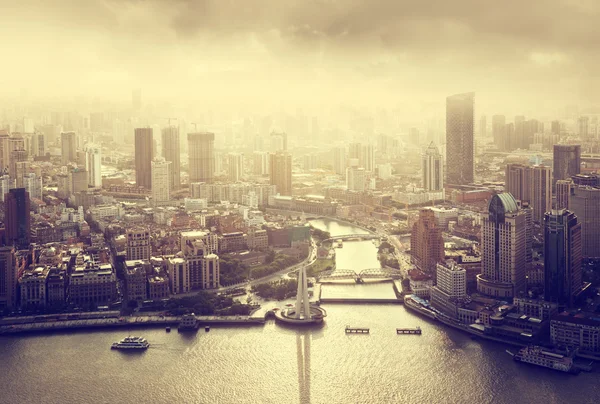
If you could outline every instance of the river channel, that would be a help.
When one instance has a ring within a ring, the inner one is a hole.
[[[271,321],[264,326],[242,327],[212,327],[211,332],[188,336],[159,329],[134,329],[131,333],[144,335],[153,345],[145,352],[122,352],[109,350],[111,343],[125,336],[125,330],[27,335],[0,337],[0,403],[344,403],[596,403],[600,397],[600,375],[596,373],[573,376],[513,362],[502,344],[473,340],[467,335],[419,317],[399,305],[331,305],[324,305],[329,315],[321,328],[299,330],[281,327]],[[344,247],[337,250],[337,266],[356,270],[377,267],[376,248],[371,241],[344,243]],[[378,284],[335,286],[337,293],[353,296],[387,296],[387,289]],[[320,220],[312,224],[335,235],[364,233],[361,229],[341,222]],[[418,325],[424,330],[422,336],[397,336],[395,327]],[[346,324],[370,327],[371,335],[345,335],[344,328]]]

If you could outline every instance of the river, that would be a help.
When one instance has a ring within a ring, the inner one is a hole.
[[[319,329],[299,330],[281,327],[273,322],[253,327],[212,327],[210,332],[189,336],[157,329],[131,330],[148,338],[152,345],[146,352],[122,352],[109,350],[110,344],[124,336],[124,330],[30,335],[0,338],[0,403],[116,403],[490,403],[593,403],[600,397],[600,376],[596,373],[573,376],[513,362],[502,344],[473,340],[467,335],[420,318],[399,305],[324,305],[328,313],[325,324]],[[337,251],[337,260],[356,270],[373,267],[376,250],[371,242],[349,242]],[[364,232],[346,224],[319,220],[315,225],[335,235]],[[345,287],[348,293],[378,294],[381,283]],[[421,325],[423,336],[397,336],[395,327]],[[370,327],[371,335],[345,335],[345,324]],[[365,243],[364,251],[357,255],[353,243]]]

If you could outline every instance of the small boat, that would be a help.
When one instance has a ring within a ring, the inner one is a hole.
[[[147,349],[150,345],[146,339],[142,337],[132,336],[128,336],[118,342],[112,343],[111,349]]]

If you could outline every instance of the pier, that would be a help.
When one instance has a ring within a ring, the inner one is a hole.
[[[399,335],[421,335],[422,333],[420,327],[416,327],[414,328],[396,328],[396,333]]]
[[[346,326],[345,331],[348,334],[368,334],[370,333],[370,329],[368,328],[354,327]]]

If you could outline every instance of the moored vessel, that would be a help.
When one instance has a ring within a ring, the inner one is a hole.
[[[572,358],[546,350],[539,346],[530,346],[520,349],[515,355],[508,351],[507,352],[512,355],[514,360],[517,361],[548,368],[568,373],[576,374],[579,373],[579,369],[575,365]]]
[[[186,314],[181,317],[181,320],[178,327],[178,331],[194,331],[198,330],[199,326],[199,324],[194,313],[190,313],[192,314]]]

